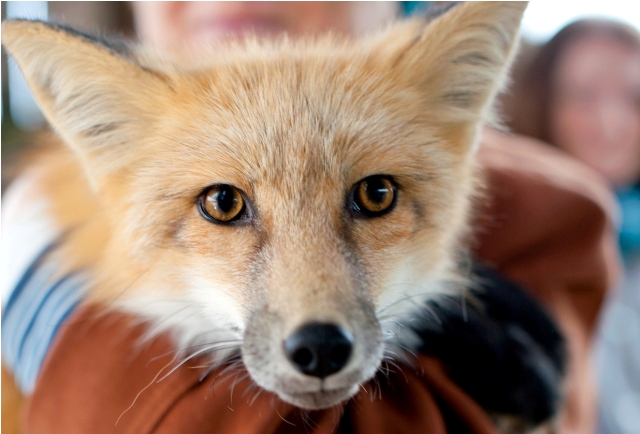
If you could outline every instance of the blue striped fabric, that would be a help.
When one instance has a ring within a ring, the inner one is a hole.
[[[3,312],[2,319],[2,351],[4,362],[12,373],[23,394],[27,395],[32,392],[43,361],[60,326],[82,299],[82,280],[80,275],[76,273],[61,277],[56,276],[57,267],[49,258],[49,254],[55,245],[47,246],[24,273],[14,288]]]

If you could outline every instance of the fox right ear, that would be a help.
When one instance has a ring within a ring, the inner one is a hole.
[[[398,50],[392,67],[397,77],[401,77],[413,88],[418,90],[424,103],[424,108],[419,114],[423,122],[433,125],[437,123],[443,126],[456,148],[466,152],[475,149],[479,142],[479,124],[494,121],[492,104],[497,93],[503,88],[509,67],[516,51],[521,18],[527,6],[527,2],[489,1],[464,2],[435,19],[411,40]],[[463,137],[452,138],[462,133]]]
[[[72,148],[78,153],[88,175],[95,188],[96,172],[115,170],[125,164],[127,156],[123,148],[139,139],[153,119],[154,102],[160,93],[170,91],[167,77],[138,65],[124,44],[109,44],[67,28],[42,22],[21,20],[9,20],[2,23],[2,43],[15,59],[49,122]]]

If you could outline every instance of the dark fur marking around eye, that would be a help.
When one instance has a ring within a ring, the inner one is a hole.
[[[174,239],[180,238],[184,225],[184,220],[183,218],[179,218],[168,222],[167,225],[167,236]]]
[[[193,246],[185,237],[184,233],[186,226],[186,222],[184,218],[177,218],[166,223],[165,239],[164,242],[167,247],[176,247],[185,250],[190,248]]]
[[[413,211],[419,221],[421,221],[424,219],[425,215],[424,207],[421,203],[417,201],[413,201],[412,206]]]

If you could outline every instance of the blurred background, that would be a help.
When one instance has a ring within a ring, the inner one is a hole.
[[[626,276],[617,295],[610,300],[603,314],[596,349],[601,390],[599,434],[640,434],[640,36],[640,1],[619,0],[570,2],[566,1],[532,0],[524,17],[522,49],[515,63],[512,88],[501,100],[506,123],[513,131],[542,140],[569,153],[602,174],[609,182],[619,201],[622,219],[619,227],[621,251],[625,261]],[[86,31],[134,39],[134,23],[131,4],[127,2],[26,2],[2,2],[2,18],[50,19]],[[42,134],[45,123],[16,66],[2,53],[2,191],[9,184],[22,151]],[[399,2],[398,12],[405,15],[443,6],[439,2]]]

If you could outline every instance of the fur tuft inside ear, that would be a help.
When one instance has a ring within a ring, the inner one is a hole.
[[[113,171],[124,164],[125,152],[120,152],[122,148],[135,142],[153,119],[154,100],[158,94],[169,89],[166,77],[138,65],[124,43],[108,43],[65,27],[37,21],[9,20],[2,24],[2,41],[7,50],[16,60],[47,119],[69,146],[77,152],[95,188],[96,172]],[[109,153],[109,158],[100,158],[104,153]]]

